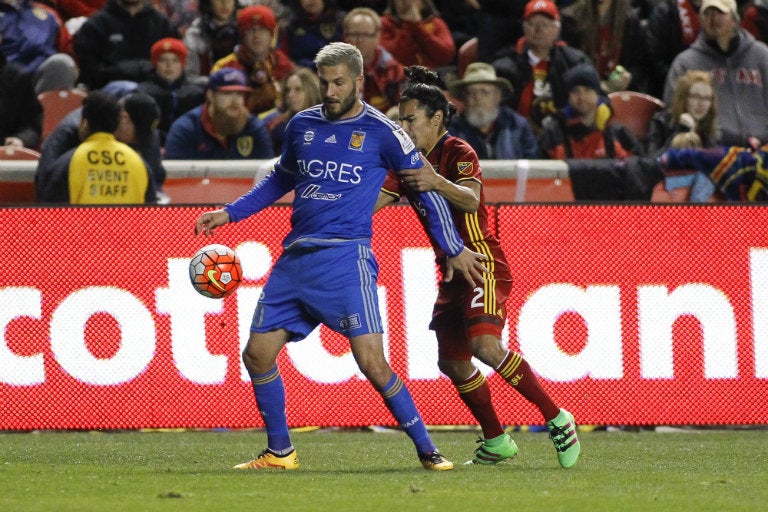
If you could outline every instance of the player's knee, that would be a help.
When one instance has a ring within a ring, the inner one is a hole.
[[[470,346],[472,354],[478,359],[487,365],[495,368],[501,363],[506,355],[507,351],[502,345],[500,340],[492,336],[478,336],[470,340]]]

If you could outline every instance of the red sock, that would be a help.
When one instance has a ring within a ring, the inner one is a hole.
[[[459,393],[460,397],[470,410],[480,425],[485,439],[490,439],[502,435],[504,432],[491,401],[491,396],[489,387],[483,375],[479,370],[475,370],[475,372],[467,379],[461,382],[453,382]]]
[[[520,354],[510,351],[496,370],[501,376],[529,401],[537,406],[546,421],[553,419],[558,415],[560,410],[543,388],[534,372]]]

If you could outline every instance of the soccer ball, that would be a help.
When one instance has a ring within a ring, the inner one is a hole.
[[[234,251],[228,247],[220,244],[213,244],[201,248],[190,260],[189,269],[190,280],[197,292],[206,297],[219,299],[232,294],[238,287],[242,279],[242,270],[240,260]]]

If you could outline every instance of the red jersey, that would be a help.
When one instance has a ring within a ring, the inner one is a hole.
[[[488,224],[488,218],[483,192],[481,188],[479,205],[476,212],[472,213],[463,212],[453,208],[451,210],[456,227],[466,247],[476,252],[486,255],[489,259],[487,266],[495,275],[497,279],[509,278],[509,272],[506,260],[498,239],[491,231]],[[458,184],[465,181],[474,181],[482,184],[481,170],[477,155],[473,148],[464,140],[446,133],[425,156],[439,174],[451,181]],[[393,171],[389,172],[381,191],[398,198],[402,195],[406,196],[412,204],[416,196]],[[431,240],[439,263],[444,271],[445,253]],[[425,219],[420,213],[419,218],[426,229]],[[419,209],[414,207],[418,214]]]

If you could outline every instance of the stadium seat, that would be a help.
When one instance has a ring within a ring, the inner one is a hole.
[[[40,156],[40,153],[32,149],[14,146],[0,146],[0,160],[38,160]]]
[[[458,78],[462,78],[466,67],[477,60],[478,50],[478,37],[473,37],[462,44],[457,53],[457,74]]]
[[[664,109],[665,105],[661,100],[652,96],[646,94],[633,91],[619,91],[608,94],[613,112],[613,119],[617,121],[629,129],[641,142],[645,142],[651,118],[655,113]]]
[[[32,149],[13,146],[0,146],[0,161],[26,160],[25,164],[15,164],[12,162],[6,162],[11,166],[9,167],[0,163],[0,204],[15,204],[32,203],[35,199],[35,190],[33,182],[23,177],[25,175],[29,175],[37,165],[36,161],[40,158],[40,153]],[[28,171],[17,172],[14,168],[21,167],[28,168]]]
[[[46,91],[39,94],[38,98],[43,108],[43,126],[41,135],[40,144],[54,130],[59,123],[67,114],[81,106],[84,98],[88,95],[86,92],[79,89],[70,89],[68,90],[56,90]]]

